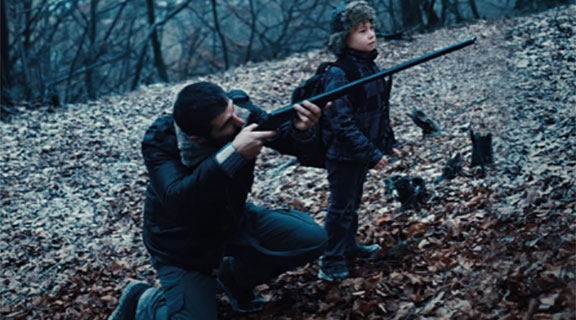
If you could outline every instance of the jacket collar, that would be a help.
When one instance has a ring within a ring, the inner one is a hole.
[[[344,53],[343,51],[343,56],[359,62],[373,62],[376,58],[378,56],[378,52],[376,49],[370,52],[365,52],[350,48],[345,48]]]
[[[186,166],[190,168],[194,167],[218,151],[218,148],[215,147],[202,145],[194,141],[190,140],[188,136],[182,131],[174,121],[174,126],[178,143],[178,147],[180,154],[180,159],[182,163]]]

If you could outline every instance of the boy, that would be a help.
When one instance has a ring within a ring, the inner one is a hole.
[[[254,287],[289,269],[316,259],[321,253],[327,240],[324,229],[305,213],[289,210],[273,210],[246,202],[254,177],[255,160],[264,144],[283,152],[295,153],[301,148],[306,149],[307,141],[313,141],[313,131],[309,129],[318,121],[322,110],[309,102],[294,106],[297,115],[294,120],[274,131],[256,131],[257,123],[247,124],[238,114],[232,98],[217,85],[207,82],[199,82],[183,87],[175,100],[172,113],[158,118],[147,131],[142,143],[142,153],[149,175],[144,211],[143,240],[162,286],[162,291],[141,282],[131,282],[124,290],[117,308],[109,319],[217,319],[216,301],[217,285],[227,294],[233,309],[239,312],[253,312],[262,309],[263,300],[253,293]],[[265,112],[251,104],[244,95],[244,106],[258,119],[266,118]]]
[[[322,120],[323,139],[327,147],[326,160],[330,192],[330,203],[324,226],[329,238],[327,247],[320,259],[319,279],[333,281],[346,278],[349,274],[346,264],[346,258],[372,258],[380,248],[379,244],[365,245],[357,243],[356,236],[358,225],[358,212],[361,202],[364,182],[369,169],[382,170],[388,163],[387,156],[398,152],[393,147],[396,143],[389,119],[389,95],[391,84],[391,79],[373,81],[363,86],[359,93],[354,93],[333,101],[332,107],[325,111]],[[346,59],[357,68],[361,78],[380,71],[374,62],[377,55],[374,25],[375,11],[364,1],[353,1],[343,8],[337,9],[332,16],[332,33],[327,47],[338,59]],[[325,90],[329,91],[342,86],[350,82],[342,68],[332,67],[327,72],[324,85]]]

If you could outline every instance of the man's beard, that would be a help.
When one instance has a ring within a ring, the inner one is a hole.
[[[206,144],[216,148],[220,148],[224,146],[228,143],[234,140],[235,137],[239,134],[243,127],[239,127],[233,134],[216,138],[212,138],[206,141]]]

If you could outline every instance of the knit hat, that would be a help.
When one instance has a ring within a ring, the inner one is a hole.
[[[328,42],[328,50],[337,56],[340,56],[346,46],[347,37],[354,27],[361,23],[368,21],[374,23],[375,19],[375,10],[365,1],[362,0],[358,1],[353,1],[343,7],[338,8],[332,13],[331,22],[331,35]]]

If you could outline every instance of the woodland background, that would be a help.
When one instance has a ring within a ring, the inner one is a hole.
[[[202,1],[184,0],[41,0],[1,0],[0,21],[1,118],[5,118],[15,111],[14,105],[21,101],[28,101],[32,107],[48,104],[57,106],[68,103],[85,102],[105,95],[130,91],[144,84],[179,82],[197,76],[222,71],[241,64],[282,58],[294,53],[321,48],[328,36],[330,14],[342,1],[298,0],[219,0]],[[475,20],[516,15],[574,2],[570,0],[373,0],[369,3],[377,10],[378,29],[382,36],[397,38],[416,32],[427,32],[446,26]]]
[[[478,44],[397,74],[394,79],[391,116],[404,157],[381,172],[371,171],[365,186],[359,240],[380,243],[385,250],[373,261],[350,261],[351,278],[333,285],[316,279],[316,263],[297,268],[257,288],[269,300],[264,311],[244,318],[232,313],[223,294],[218,297],[221,319],[574,319],[576,315],[576,152],[576,5],[572,4],[517,17],[461,23],[427,32],[405,32],[398,40],[382,37],[377,62],[383,69],[475,35]],[[230,69],[187,78],[180,82],[137,85],[137,90],[59,106],[30,99],[6,105],[6,119],[0,123],[2,169],[0,179],[0,319],[105,319],[116,306],[122,288],[131,277],[159,286],[141,240],[141,215],[147,176],[139,150],[144,131],[158,115],[169,111],[174,91],[190,81],[207,80],[249,92],[254,102],[271,111],[287,104],[293,87],[311,75],[318,62],[333,58],[320,48],[269,61],[249,62]],[[274,207],[290,207],[307,211],[321,224],[326,212],[328,189],[324,170],[299,166],[294,158],[265,149],[258,159],[257,178],[249,200]],[[421,208],[402,210],[395,196],[387,192],[384,181],[390,175],[417,176],[425,179],[429,195]],[[483,172],[470,164],[471,150],[470,131],[493,134],[494,165]],[[407,115],[416,107],[438,122],[443,131],[439,137],[425,138]],[[463,173],[452,179],[440,179],[447,160],[459,152],[463,159]],[[84,77],[69,80],[71,85],[85,86]],[[108,79],[101,78],[97,84],[107,85]]]

